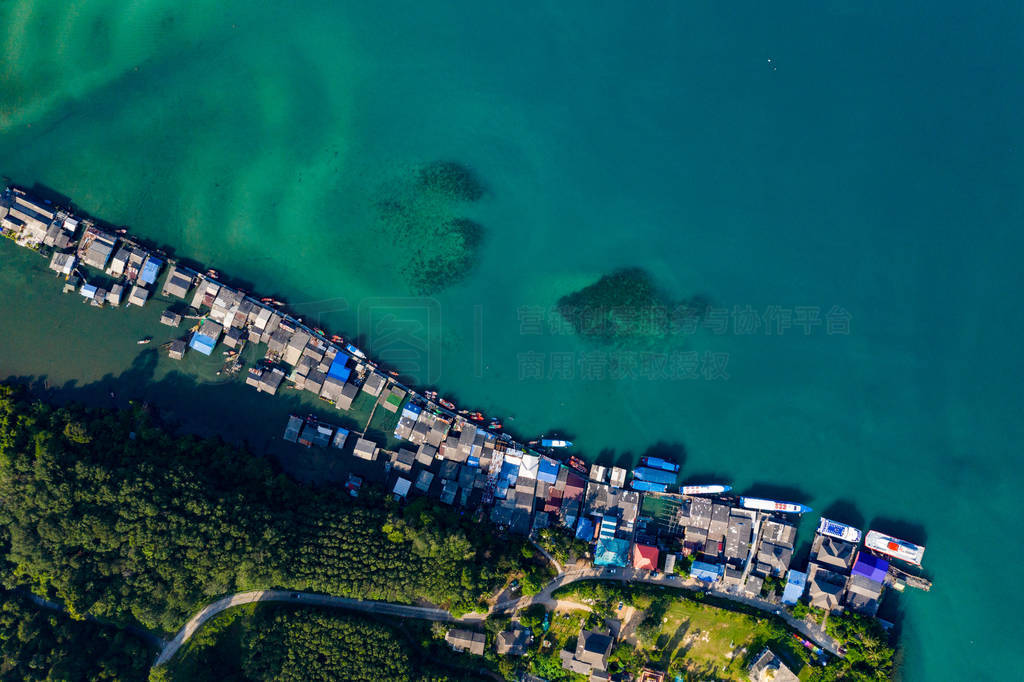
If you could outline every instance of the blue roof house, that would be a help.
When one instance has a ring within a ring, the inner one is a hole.
[[[146,284],[153,284],[158,276],[160,269],[163,265],[163,261],[153,256],[149,256],[143,266],[138,276],[138,280]]]
[[[717,582],[724,572],[724,568],[721,564],[716,564],[700,561],[694,561],[691,567],[690,573],[690,577],[706,582],[711,583]]]
[[[783,604],[789,605],[793,605],[797,603],[803,595],[806,587],[807,573],[793,569],[789,569],[787,580],[781,600]]]
[[[615,538],[601,538],[598,542],[595,551],[594,565],[599,566],[607,566],[626,567],[630,545],[628,540]]]

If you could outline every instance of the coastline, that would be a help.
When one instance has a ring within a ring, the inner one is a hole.
[[[83,281],[90,281],[90,274],[95,270],[103,270],[115,253],[137,252],[139,268],[120,279],[126,288],[130,286],[133,298],[142,286],[141,278],[145,265],[156,262],[156,272],[146,284],[152,288],[152,294],[144,293],[139,306],[152,321],[157,300],[167,304],[175,299],[194,302],[187,310],[189,321],[199,320],[184,337],[179,336],[180,347],[191,346],[179,359],[193,358],[198,352],[207,356],[207,360],[199,359],[207,372],[218,364],[209,359],[220,360],[213,351],[219,350],[220,333],[240,329],[235,339],[241,339],[242,345],[238,351],[223,351],[234,353],[214,374],[218,383],[231,384],[232,370],[256,360],[260,353],[245,355],[246,341],[258,349],[267,348],[265,359],[249,370],[247,383],[262,389],[264,377],[273,372],[277,379],[270,392],[275,393],[286,377],[297,388],[309,390],[309,383],[314,382],[312,394],[326,400],[325,370],[333,372],[339,363],[345,373],[340,385],[347,385],[346,380],[353,374],[353,385],[359,390],[358,399],[369,393],[374,398],[363,427],[350,429],[368,440],[376,440],[381,452],[391,459],[390,466],[385,462],[384,474],[387,479],[399,464],[401,450],[396,452],[398,444],[407,439],[398,437],[399,419],[408,418],[415,422],[418,415],[429,412],[436,423],[444,423],[442,438],[450,432],[461,434],[454,444],[449,436],[445,442],[449,448],[456,448],[463,453],[455,461],[485,470],[491,463],[491,473],[484,486],[470,485],[469,490],[485,486],[483,503],[490,504],[495,500],[494,484],[500,485],[505,475],[502,460],[514,465],[516,472],[527,461],[552,461],[553,450],[536,450],[530,445],[517,442],[512,436],[497,430],[482,427],[486,420],[483,415],[441,405],[439,396],[416,391],[366,356],[360,349],[336,336],[331,338],[326,331],[306,324],[302,319],[290,313],[284,304],[225,284],[217,272],[185,267],[181,261],[130,237],[125,230],[117,230],[116,236],[99,228],[92,221],[75,219],[70,209],[53,211],[52,224],[47,225],[46,237],[39,239],[40,245],[33,244],[46,256],[62,253],[75,254],[84,261],[89,260],[94,244],[108,240],[110,244],[102,258],[93,263],[92,270],[77,267],[65,268],[67,278],[81,277]],[[526,533],[538,530],[532,508],[534,488],[530,487],[528,498],[521,497],[523,492],[516,486],[514,507],[506,514],[497,514],[498,504],[493,505],[492,518],[501,525],[503,521],[518,532]],[[799,504],[783,505],[775,501],[774,506],[753,507],[754,540],[758,541],[757,527],[762,519],[772,519],[771,510],[784,516],[789,512],[806,513],[811,509]],[[594,465],[590,470],[590,477],[582,461],[572,457],[569,463],[580,468],[582,486],[605,486],[606,468]],[[647,529],[642,516],[635,528],[631,520],[615,535],[630,546],[636,540],[638,545]],[[581,517],[583,488],[579,487],[581,501],[575,505],[575,511],[566,512],[564,503],[559,521],[575,532],[576,521]],[[183,275],[189,280],[183,291],[172,298],[167,297],[168,282],[175,276]],[[70,232],[70,237],[54,248],[41,242],[53,236],[53,227],[59,223],[58,237],[63,235],[62,230]],[[439,439],[432,452],[426,456],[429,461],[446,459],[444,447]],[[384,404],[382,430],[371,435],[377,408]],[[101,279],[99,284],[81,284],[81,294],[94,293],[99,286],[110,286],[108,280]],[[210,324],[215,328],[209,345],[196,345],[196,339],[202,337]],[[425,480],[422,492],[427,493],[435,474],[426,471],[427,476],[417,480],[417,487]],[[725,509],[737,502],[734,496],[715,495]],[[753,563],[753,550],[745,559],[743,581]],[[304,425],[324,424],[323,420],[311,416],[301,419]],[[632,483],[634,489],[665,493],[665,488],[644,488]],[[634,511],[643,506],[644,494],[633,492],[640,504],[634,505]],[[540,494],[538,485],[537,519],[545,496]],[[277,342],[278,348],[274,351],[273,342],[280,330],[286,332]],[[571,467],[555,464],[570,476],[579,476],[571,472]],[[529,499],[525,514],[517,514],[517,509],[522,509],[524,499]],[[405,498],[409,485],[400,492],[396,483],[395,493]],[[23,228],[16,236],[24,243],[27,230]],[[40,215],[45,214],[47,206],[36,202]],[[624,486],[626,473],[623,469],[618,485]],[[741,497],[735,510],[748,505]],[[367,388],[371,382],[379,385],[375,392]],[[4,198],[10,206],[13,197],[9,192]],[[702,556],[713,551],[700,546]],[[85,240],[78,237],[80,221]],[[51,269],[58,263],[59,257],[51,259]],[[152,336],[148,335],[138,343],[148,343]],[[104,307],[104,303],[94,301],[93,307]],[[504,500],[510,499],[502,492],[496,496]],[[389,431],[395,428],[395,438],[393,443]],[[373,461],[377,459],[376,449],[371,457],[365,458]],[[160,345],[165,351],[173,340]],[[474,475],[478,481],[484,475],[482,471]],[[341,419],[356,417],[339,413]],[[298,373],[304,363],[306,367],[306,373]],[[298,338],[301,342],[293,348],[293,342]],[[264,320],[264,326],[256,327],[260,320]],[[544,504],[544,519],[549,511]],[[340,474],[347,473],[351,467],[346,467]],[[384,411],[391,412],[394,418],[388,417]],[[515,485],[514,473],[509,482]],[[107,276],[111,275],[111,268],[106,268]],[[354,419],[356,426],[360,425],[360,419]],[[795,531],[789,545],[795,542]],[[671,478],[674,482],[678,478],[674,473]],[[612,483],[616,480],[613,468]],[[156,294],[163,285],[162,294]],[[202,308],[211,308],[203,314]],[[463,505],[469,499],[463,496]],[[560,472],[559,481],[565,480]],[[406,471],[412,471],[411,463]],[[421,453],[423,441],[419,442]],[[524,473],[523,478],[532,478]]]

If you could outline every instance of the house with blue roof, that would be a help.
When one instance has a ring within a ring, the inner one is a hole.
[[[599,539],[595,550],[594,561],[594,566],[606,566],[623,567],[627,566],[630,544],[627,540],[615,538],[602,538]]]
[[[781,600],[783,604],[790,605],[796,604],[802,597],[806,588],[807,573],[791,569],[788,572],[787,580]]]
[[[706,582],[711,583],[717,582],[721,577],[724,571],[723,565],[700,561],[694,561],[691,567],[690,573],[690,577]]]
[[[141,269],[137,279],[145,284],[153,284],[155,281],[164,262],[160,259],[150,255],[146,260]]]

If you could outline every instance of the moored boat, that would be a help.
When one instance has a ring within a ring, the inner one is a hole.
[[[571,441],[555,439],[541,439],[540,443],[542,447],[551,448],[567,448],[572,446],[573,444]]]
[[[640,461],[644,466],[674,473],[678,473],[681,467],[677,464],[657,457],[642,457]]]
[[[786,513],[807,513],[813,510],[809,507],[799,503],[777,501],[768,499],[747,497],[740,497],[741,504],[744,508],[762,511],[770,511]]]
[[[148,344],[152,341],[152,337],[150,336],[140,338],[137,342],[138,345],[143,345]]]
[[[894,557],[915,565],[920,565],[925,550],[925,546],[919,546],[904,540],[873,530],[869,530],[865,539],[865,546],[874,551]]]
[[[630,484],[632,489],[634,490],[646,492],[660,492],[662,493],[667,491],[667,485],[650,481],[646,481],[638,479],[633,479]]]
[[[855,544],[860,542],[862,537],[862,532],[857,528],[823,517],[821,517],[817,531],[820,534],[847,541]]]
[[[671,485],[676,482],[677,474],[662,470],[649,468],[645,467],[639,467],[633,471],[635,478],[667,485]]]
[[[709,485],[687,485],[681,487],[680,492],[685,495],[721,494],[728,492],[733,488],[727,485],[707,484]]]
[[[568,460],[568,465],[583,474],[587,474],[587,467],[585,462],[580,458],[576,456],[571,456]]]
[[[445,399],[438,399],[438,403],[443,407],[449,410],[455,410],[456,406],[454,403]]]

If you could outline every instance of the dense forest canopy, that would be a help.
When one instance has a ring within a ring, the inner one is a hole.
[[[141,638],[129,632],[89,621],[75,620],[65,614],[40,607],[24,595],[10,592],[0,592],[0,680],[26,682],[62,680],[76,680],[138,682],[146,680],[153,653]]]
[[[424,499],[403,509],[369,492],[356,501],[336,490],[304,487],[281,475],[266,461],[220,441],[170,433],[143,406],[117,412],[73,406],[58,408],[30,400],[25,392],[0,384],[0,517],[4,583],[7,587],[26,586],[42,596],[62,601],[72,613],[91,615],[173,632],[200,606],[227,592],[272,587],[309,590],[344,596],[410,602],[420,597],[458,612],[469,610],[518,564],[520,544],[496,538],[489,524],[475,524]]]

